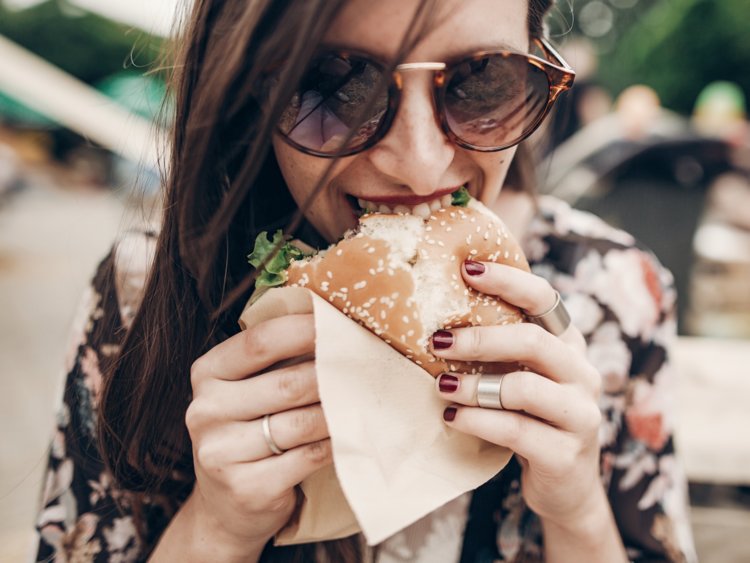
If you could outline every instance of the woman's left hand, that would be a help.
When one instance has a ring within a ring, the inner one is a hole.
[[[438,332],[433,337],[433,350],[436,356],[448,359],[493,362],[519,362],[525,369],[504,375],[501,386],[502,410],[477,407],[478,375],[443,374],[437,379],[440,395],[452,403],[443,414],[446,423],[456,429],[510,449],[517,455],[522,466],[522,492],[528,506],[546,522],[565,527],[588,520],[607,502],[599,474],[599,450],[598,436],[601,414],[597,403],[602,380],[596,369],[587,361],[583,336],[572,324],[562,335],[554,336],[536,324],[523,323],[512,325],[464,328]],[[547,281],[537,276],[512,267],[483,262],[484,273],[469,275],[465,263],[462,272],[466,282],[480,292],[497,296],[533,315],[543,314],[554,305],[557,295]],[[475,272],[482,267],[469,263],[469,270]]]

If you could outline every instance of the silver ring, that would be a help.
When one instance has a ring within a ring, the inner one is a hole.
[[[556,297],[555,304],[546,312],[540,315],[534,316],[527,315],[528,321],[543,328],[555,336],[559,336],[565,332],[571,323],[571,318],[561,298],[560,294],[556,291]]]
[[[503,377],[507,374],[488,374],[480,377],[477,387],[477,401],[479,406],[483,408],[488,408],[500,410],[504,410],[501,397]]]
[[[266,414],[262,420],[262,430],[265,441],[272,453],[276,455],[281,455],[285,451],[278,447],[271,434],[270,427],[270,414]]]

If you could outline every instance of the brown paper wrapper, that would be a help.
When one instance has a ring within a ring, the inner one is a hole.
[[[372,333],[347,317],[320,297],[305,288],[272,288],[243,312],[240,323],[244,329],[275,317],[291,314],[314,313],[316,332],[316,368],[321,402],[331,437],[334,464],[317,472],[301,484],[304,497],[298,516],[276,535],[276,545],[297,544],[341,538],[362,531],[369,545],[376,545],[446,503],[488,481],[506,465],[512,455],[509,450],[451,429],[442,423],[442,413],[447,404],[434,391],[435,381],[430,374],[401,355]]]

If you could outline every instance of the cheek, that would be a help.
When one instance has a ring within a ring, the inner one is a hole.
[[[320,160],[301,153],[287,144],[276,136],[273,138],[273,149],[281,172],[290,192],[299,206],[315,186],[316,180],[322,173]]]
[[[486,198],[491,199],[499,194],[505,183],[507,174],[515,157],[516,151],[516,146],[512,148],[498,153],[477,153],[474,157],[475,162],[482,171],[482,186],[483,190],[482,199]]]

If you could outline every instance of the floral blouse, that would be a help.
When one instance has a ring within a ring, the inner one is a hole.
[[[539,212],[522,242],[534,272],[548,279],[562,295],[573,320],[588,342],[588,358],[602,375],[601,476],[631,560],[640,562],[696,560],[690,528],[685,477],[674,454],[672,389],[674,373],[666,353],[675,334],[675,294],[671,276],[650,253],[638,247],[631,236],[552,197],[542,197]],[[66,362],[65,390],[52,443],[37,525],[39,539],[37,561],[78,562],[125,562],[145,560],[169,522],[169,516],[155,500],[144,500],[146,535],[139,540],[133,515],[129,512],[131,493],[118,487],[104,467],[95,442],[96,409],[106,364],[118,350],[119,340],[138,307],[154,247],[154,235],[132,233],[125,236],[101,264],[81,304]],[[454,502],[387,541],[381,548],[379,561],[412,561],[486,563],[501,561],[543,561],[544,551],[540,522],[524,503],[520,483],[520,466],[513,460],[499,475],[466,497],[465,502]],[[455,549],[445,550],[434,541],[448,529],[455,530]]]

